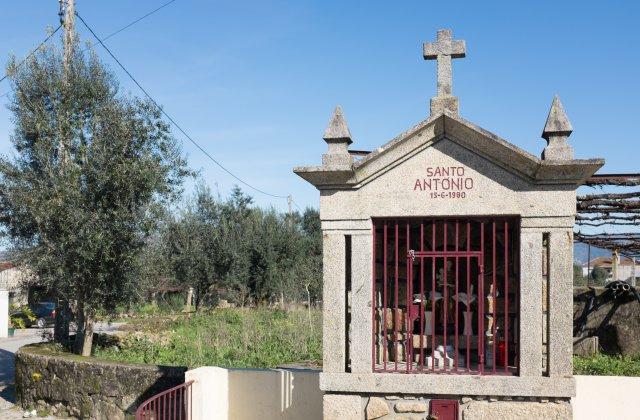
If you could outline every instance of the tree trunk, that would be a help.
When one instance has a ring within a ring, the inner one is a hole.
[[[83,342],[81,355],[87,357],[91,356],[93,337],[94,323],[94,319],[92,315],[85,315],[85,324]]]
[[[95,321],[94,314],[91,310],[86,307],[82,299],[79,298],[77,305],[77,327],[74,345],[74,353],[84,356],[90,356],[92,347],[94,325]]]
[[[55,310],[54,341],[63,345],[67,347],[69,340],[70,309],[69,302],[65,299],[60,299],[58,304]]]
[[[84,303],[80,298],[77,302],[76,313],[76,332],[75,339],[73,345],[73,352],[76,354],[81,354],[84,335],[85,326],[85,322]]]

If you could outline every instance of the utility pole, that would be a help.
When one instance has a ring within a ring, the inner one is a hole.
[[[591,245],[589,242],[588,247],[588,253],[587,272],[587,286],[591,285],[590,284],[591,278]]]
[[[288,209],[288,214],[287,218],[288,220],[288,224],[289,228],[292,228],[293,226],[293,218],[292,209],[293,199],[291,195],[288,195],[287,197]]]
[[[64,29],[63,40],[64,47],[63,56],[63,70],[64,90],[68,96],[72,88],[70,79],[71,69],[75,39],[75,0],[59,0],[59,11],[60,23]],[[69,335],[71,312],[68,296],[58,296],[56,311],[54,330],[54,341],[61,343],[66,343],[69,339]],[[65,126],[60,133],[59,146],[60,165],[64,168],[69,160],[68,147],[71,141],[70,137],[72,132],[69,126]],[[67,117],[67,122],[71,119]]]
[[[63,28],[63,73],[64,89],[68,94],[71,90],[71,83],[70,79],[71,69],[71,65],[73,58],[73,52],[75,36],[75,0],[59,0],[59,13],[60,23]],[[68,148],[70,141],[69,137],[72,130],[65,126],[60,134],[59,145],[59,156],[61,165],[65,166],[69,158],[68,153]],[[71,119],[67,117],[67,122]]]
[[[60,10],[59,14],[64,31],[64,55],[63,62],[65,78],[68,78],[70,71],[70,65],[72,60],[75,36],[75,0],[59,0],[60,6]]]

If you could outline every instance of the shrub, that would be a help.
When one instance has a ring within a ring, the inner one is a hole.
[[[606,283],[606,279],[608,275],[607,271],[601,267],[595,267],[591,272],[591,276],[594,285],[603,285]]]
[[[18,307],[12,304],[10,308],[10,313],[13,312],[17,313],[17,315],[10,316],[10,324],[13,328],[22,329],[26,328],[26,319],[31,323],[35,322],[37,318],[33,311],[27,306]]]
[[[624,356],[612,356],[601,354],[597,354],[589,357],[579,357],[577,356],[573,358],[574,374],[579,375],[624,376],[640,376],[640,354],[632,357]]]
[[[574,263],[573,268],[573,285],[576,286],[586,286],[587,284],[587,278],[584,277],[582,273],[582,267],[579,265]]]

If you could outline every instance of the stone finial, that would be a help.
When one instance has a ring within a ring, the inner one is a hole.
[[[547,140],[548,144],[543,151],[542,156],[543,160],[569,160],[573,159],[573,148],[567,142],[568,137],[570,136],[573,130],[572,126],[565,112],[562,104],[557,94],[553,100],[542,135],[545,140]]]
[[[437,95],[430,100],[430,109],[431,115],[442,112],[446,109],[457,114],[459,106],[458,102],[458,98],[452,95],[452,58],[464,58],[466,54],[466,44],[464,40],[452,40],[452,31],[447,29],[442,29],[437,32],[437,41],[433,43],[426,42],[423,46],[423,56],[425,60],[437,60]]]
[[[337,106],[334,111],[333,115],[324,133],[323,138],[326,142],[347,141],[349,145],[352,143],[351,136],[350,132],[343,114],[341,106]]]
[[[351,165],[353,160],[348,151],[348,147],[352,142],[351,135],[342,111],[341,107],[337,106],[324,133],[323,138],[328,143],[328,149],[327,153],[323,155],[323,165],[334,166],[338,166]]]

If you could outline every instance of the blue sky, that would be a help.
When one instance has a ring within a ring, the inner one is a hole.
[[[455,38],[467,40],[467,58],[454,61],[454,92],[460,99],[461,116],[537,155],[546,143],[539,137],[554,94],[559,94],[575,130],[570,139],[578,158],[605,157],[605,172],[638,172],[637,121],[640,111],[638,2],[541,1],[529,2],[499,1],[306,1],[247,1],[179,0],[110,40],[106,43],[143,85],[203,147],[233,171],[253,185],[278,195],[292,194],[299,206],[318,206],[318,192],[291,172],[294,166],[317,164],[326,147],[321,135],[336,104],[342,105],[354,139],[353,149],[374,149],[427,116],[429,99],[435,92],[435,62],[422,60],[422,42],[434,40],[438,28],[451,28]],[[47,25],[57,26],[57,0],[30,0],[3,4],[0,31],[0,61],[5,64],[10,52],[22,57],[43,39]],[[158,6],[167,0],[77,0],[77,9],[100,36],[107,35]],[[184,147],[193,168],[200,170],[204,181],[225,195],[236,181],[208,161],[195,147],[185,142]],[[10,152],[11,121],[5,98],[0,98],[0,153]],[[125,90],[141,94],[99,46],[95,48],[119,77]],[[248,190],[259,205],[286,209],[286,200],[274,199]],[[83,40],[91,37],[78,21]],[[0,84],[0,95],[9,89],[7,81]]]

